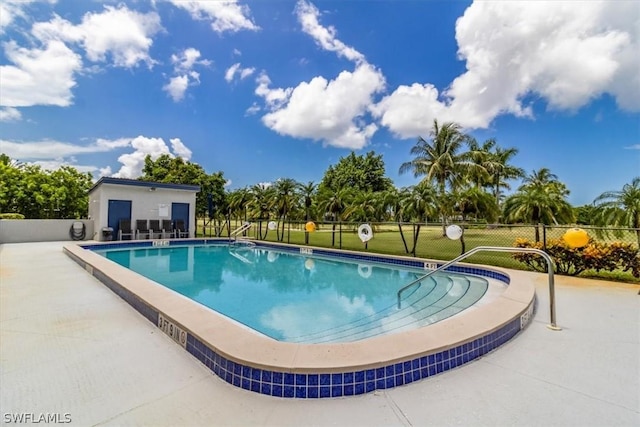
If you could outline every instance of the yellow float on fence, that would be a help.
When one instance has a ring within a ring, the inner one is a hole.
[[[316,225],[314,222],[310,221],[305,224],[305,230],[308,232],[314,232],[316,229]]]
[[[587,232],[583,229],[579,228],[573,228],[566,231],[563,236],[563,240],[569,247],[574,248],[580,248],[586,246],[589,242],[589,236]]]

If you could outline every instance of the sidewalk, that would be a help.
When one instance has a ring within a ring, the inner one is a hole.
[[[426,425],[503,426],[640,426],[640,286],[562,277],[556,277],[557,323],[564,329],[556,333],[546,328],[549,318],[547,275],[529,273],[537,288],[538,308],[532,324],[507,344],[476,361],[440,375],[394,389],[350,398],[311,400],[278,399],[244,391],[223,382],[120,299],[61,252],[62,242],[0,244],[0,423],[7,426],[12,415],[27,413],[34,415],[57,413],[63,421],[67,413],[72,425],[225,426],[229,425],[252,426],[422,426]]]

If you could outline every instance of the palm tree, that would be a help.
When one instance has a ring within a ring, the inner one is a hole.
[[[260,239],[265,239],[268,233],[268,227],[265,227],[265,233],[263,237],[262,232],[262,222],[269,219],[269,215],[274,202],[273,196],[274,192],[272,186],[265,184],[257,184],[251,187],[250,192],[249,212],[251,216],[259,220],[259,227],[258,234]]]
[[[306,184],[298,183],[298,189],[303,200],[305,211],[305,221],[307,221],[311,218],[310,213],[314,203],[314,198],[316,194],[316,184],[312,181],[310,181]]]
[[[509,222],[523,222],[531,224],[548,224],[569,223],[574,221],[574,212],[572,206],[565,200],[569,193],[565,185],[557,180],[557,176],[553,174],[545,167],[525,177],[517,192],[506,199],[504,206],[504,217]],[[535,233],[536,241],[540,241],[539,231],[536,226]]]
[[[248,188],[243,188],[232,191],[229,195],[229,209],[236,217],[241,219],[246,222],[247,220],[247,209],[251,198],[251,194]]]
[[[640,247],[640,177],[635,177],[630,183],[623,186],[621,191],[608,191],[603,193],[594,200],[597,212],[595,220],[601,225],[611,225],[635,228],[638,243]]]
[[[469,149],[468,155],[470,162],[475,166],[469,170],[468,179],[472,181],[477,188],[481,188],[490,183],[491,177],[488,171],[492,166],[492,158],[491,151],[496,145],[495,139],[489,139],[480,146],[474,137],[468,137],[467,142]]]
[[[446,224],[445,197],[447,185],[454,189],[461,182],[464,175],[470,168],[469,153],[460,152],[467,138],[461,131],[460,125],[453,123],[444,123],[441,127],[435,119],[430,134],[430,142],[421,137],[409,153],[415,157],[410,161],[402,164],[399,171],[401,174],[410,171],[417,177],[424,176],[423,182],[435,182],[439,198],[439,212],[442,219],[442,234],[446,236]]]
[[[394,221],[397,223],[400,235],[405,249],[405,253],[409,253],[409,251],[402,226],[405,213],[405,207],[402,202],[407,196],[409,190],[405,188],[399,189],[394,187],[382,193],[381,197],[383,208],[385,214],[384,219]]]
[[[371,221],[376,219],[382,210],[383,205],[378,193],[370,191],[357,193],[351,203],[345,210],[343,214],[343,218],[358,221]]]
[[[413,244],[411,252],[415,257],[416,249],[420,231],[421,225],[429,216],[434,215],[438,212],[440,200],[436,193],[436,191],[430,183],[424,181],[416,186],[410,187],[404,196],[401,202],[403,206],[404,212],[413,220],[418,222],[413,234]]]
[[[331,218],[333,222],[332,227],[332,246],[335,246],[335,233],[336,221],[341,221],[345,210],[353,197],[352,190],[346,187],[335,192],[329,189],[320,192],[318,201],[320,212],[323,212],[323,217],[328,214]]]
[[[491,177],[491,185],[493,189],[493,194],[498,206],[500,206],[501,189],[510,189],[510,187],[506,180],[522,178],[526,175],[522,168],[516,167],[509,164],[511,158],[515,156],[519,151],[515,148],[510,148],[504,149],[498,146],[496,146],[494,151],[490,154],[490,158],[488,162],[485,166]]]
[[[494,222],[498,217],[500,212],[497,204],[492,195],[481,189],[474,186],[469,187],[459,190],[454,193],[455,209],[462,217],[462,221],[466,221],[467,215],[471,214],[477,219],[482,218],[489,222]]]
[[[282,225],[282,232],[278,227],[277,234],[277,238],[279,241],[283,241],[285,232],[285,223],[288,215],[291,210],[295,209],[297,200],[297,197],[295,193],[298,184],[295,180],[288,178],[284,178],[277,180],[274,186],[274,206],[276,210],[276,213]]]

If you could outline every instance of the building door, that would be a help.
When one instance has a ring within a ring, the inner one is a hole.
[[[171,219],[175,228],[176,220],[180,220],[184,221],[185,226],[185,230],[189,230],[190,225],[189,222],[189,203],[172,203],[171,212]]]
[[[113,234],[114,240],[117,238],[119,229],[119,223],[121,219],[127,220],[131,220],[131,210],[132,202],[129,200],[108,200],[108,227],[111,227],[113,230]]]

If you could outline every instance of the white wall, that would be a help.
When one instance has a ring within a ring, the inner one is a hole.
[[[95,221],[95,229],[98,233],[97,239],[101,241],[101,229],[108,226],[108,200],[130,200],[132,204],[131,221],[134,229],[136,219],[171,219],[171,203],[189,203],[189,237],[195,237],[196,222],[195,213],[196,209],[195,202],[196,193],[192,191],[162,188],[157,188],[153,191],[148,187],[140,187],[129,185],[122,185],[103,183],[89,194],[89,217]],[[166,205],[168,209],[168,216],[160,217],[160,205]]]
[[[0,219],[0,243],[42,242],[45,241],[71,241],[70,230],[73,223],[79,221],[85,224],[85,240],[90,240],[94,238],[94,220],[52,219],[24,219],[22,220]]]

